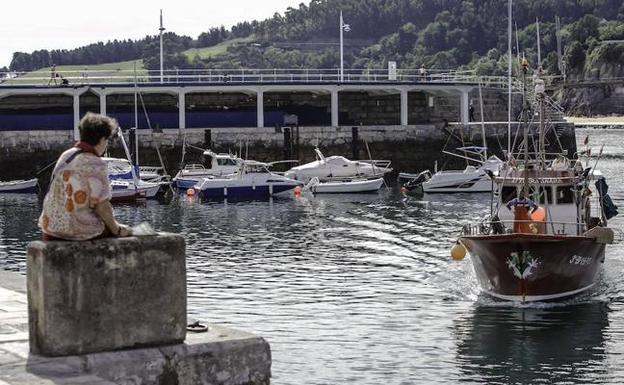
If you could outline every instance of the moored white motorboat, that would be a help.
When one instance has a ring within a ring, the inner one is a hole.
[[[244,160],[236,155],[223,153],[216,153],[208,149],[203,152],[201,159],[201,163],[194,163],[185,165],[185,167],[179,171],[173,179],[175,186],[180,189],[186,189],[191,188],[197,183],[204,178],[209,178],[233,174],[239,170]]]
[[[480,192],[491,192],[494,185],[491,178],[496,175],[503,163],[498,157],[494,156],[485,159],[486,147],[469,146],[471,147],[461,147],[456,150],[473,156],[473,158],[445,151],[445,153],[463,158],[478,164],[478,166],[468,165],[464,170],[453,170],[435,171],[431,173],[427,170],[418,174],[404,173],[399,173],[399,182],[402,186],[407,187],[414,188],[416,183],[416,179],[420,178],[423,192],[428,193],[460,193],[467,192],[471,193]],[[422,178],[423,174],[428,174],[426,178]]]
[[[35,177],[34,179],[24,180],[17,180],[2,182],[0,180],[0,193],[36,193],[38,190],[38,181]]]
[[[115,202],[124,201],[131,201],[139,199],[148,199],[155,198],[164,183],[160,182],[148,182],[139,180],[137,184],[132,180],[111,180],[112,196],[111,201]]]
[[[312,179],[317,178],[322,182],[338,178],[362,179],[363,178],[376,178],[381,177],[385,174],[392,171],[389,160],[353,161],[341,156],[333,156],[325,157],[317,147],[315,149],[317,160],[303,165],[294,167],[284,173],[285,176],[293,179],[302,181],[306,183]]]
[[[497,156],[491,156],[478,167],[469,164],[464,170],[448,170],[435,172],[427,181],[423,182],[422,186],[425,193],[447,193],[470,192],[491,192],[494,186],[491,176],[496,175],[503,163]]]
[[[265,163],[250,161],[245,161],[240,167],[239,171],[234,174],[224,176],[209,178],[202,178],[193,188],[197,195],[203,199],[265,199],[302,185],[302,183],[283,176],[270,172]]]
[[[383,178],[340,180],[333,180],[320,182],[317,178],[313,178],[304,188],[304,190],[308,190],[315,194],[330,193],[365,193],[376,192],[383,186],[384,182]]]

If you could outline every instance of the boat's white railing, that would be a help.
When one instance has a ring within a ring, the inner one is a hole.
[[[209,84],[223,84],[232,83],[236,84],[277,83],[397,83],[460,84],[480,84],[484,87],[505,87],[508,79],[504,76],[479,76],[473,71],[445,69],[438,70],[433,69],[423,72],[418,68],[398,69],[394,74],[385,69],[345,69],[342,79],[338,68],[324,69],[297,68],[285,69],[251,69],[247,68],[227,69],[185,69],[165,70],[161,81],[160,71],[148,70],[115,69],[105,70],[100,69],[64,70],[52,71],[48,68],[30,72],[0,72],[0,87],[21,85],[26,86],[64,87],[79,85],[119,84],[138,83],[138,85],[169,85],[194,83]]]
[[[359,162],[364,163],[372,164],[374,167],[379,168],[383,170],[387,170],[391,171],[390,164],[391,166],[391,160],[359,160]]]
[[[202,171],[207,169],[203,166],[205,165],[194,163],[190,163],[192,164],[186,164],[183,169],[183,170],[188,171],[202,170]]]
[[[580,235],[586,231],[587,225],[581,222],[547,221],[521,220],[490,220],[467,224],[462,227],[462,235],[472,235],[476,236],[480,235],[497,234],[501,235],[506,234],[559,235],[572,235],[566,230],[574,230],[574,235]],[[521,232],[513,231],[513,226],[522,224],[528,225],[530,232]],[[504,231],[495,231],[497,226]]]

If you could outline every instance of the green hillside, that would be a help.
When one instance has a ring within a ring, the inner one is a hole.
[[[386,68],[388,61],[397,61],[399,68],[470,69],[485,75],[506,74],[507,68],[507,1],[477,0],[311,0],[265,20],[240,23],[230,28],[214,27],[194,38],[169,32],[164,35],[165,69],[192,68],[338,68],[340,59],[337,43],[339,32],[338,24],[340,11],[351,28],[345,32],[345,68]],[[624,40],[624,3],[620,0],[514,0],[514,55],[527,57],[532,68],[537,67],[536,18],[540,20],[542,64],[547,74],[560,74],[564,69],[569,79],[616,77],[623,76],[624,44],[600,44],[605,40]],[[27,71],[48,67],[52,64],[82,66],[108,62],[115,68],[117,62],[131,63],[135,60],[141,60],[145,69],[157,70],[160,65],[158,36],[147,36],[141,40],[97,43],[71,50],[41,50],[30,53],[15,53],[10,70]],[[557,53],[557,40],[561,38],[561,61]],[[558,16],[561,26],[558,32],[555,21]]]
[[[228,48],[235,46],[239,44],[243,44],[251,42],[254,40],[253,35],[245,38],[237,38],[231,39],[210,47],[194,48],[189,49],[182,52],[190,61],[196,58],[202,59],[202,60],[214,58],[218,56],[223,55],[227,52]]]

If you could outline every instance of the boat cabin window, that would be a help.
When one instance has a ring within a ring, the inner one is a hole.
[[[235,160],[230,158],[218,158],[217,160],[217,164],[220,166],[236,166],[237,164]]]
[[[212,159],[214,159],[210,156],[208,156],[202,155],[200,159],[202,165],[207,169],[211,169],[212,167]]]
[[[574,203],[574,192],[571,186],[561,186],[555,188],[556,193],[557,204],[569,204]]]
[[[249,173],[267,173],[269,172],[264,165],[246,165],[246,172]]]
[[[504,186],[502,190],[502,202],[508,202],[517,197],[517,190],[515,186]]]
[[[541,204],[551,204],[553,203],[552,194],[552,186],[539,186],[533,194],[532,199],[535,202]]]

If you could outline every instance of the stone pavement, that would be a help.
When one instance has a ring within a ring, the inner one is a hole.
[[[78,372],[66,364],[72,360],[60,359],[51,359],[29,355],[28,330],[27,298],[25,293],[26,287],[25,277],[17,274],[0,271],[0,385],[26,384],[31,385],[76,384],[88,384],[101,385],[113,383],[91,375],[86,375]],[[66,363],[54,362],[55,361],[66,361]]]
[[[105,385],[126,384],[130,385],[209,384],[237,385],[248,384],[269,384],[271,355],[268,343],[261,337],[211,324],[207,333],[189,334],[184,344],[172,345],[155,348],[137,349],[64,357],[43,357],[29,353],[26,278],[18,274],[0,270],[0,385]]]

